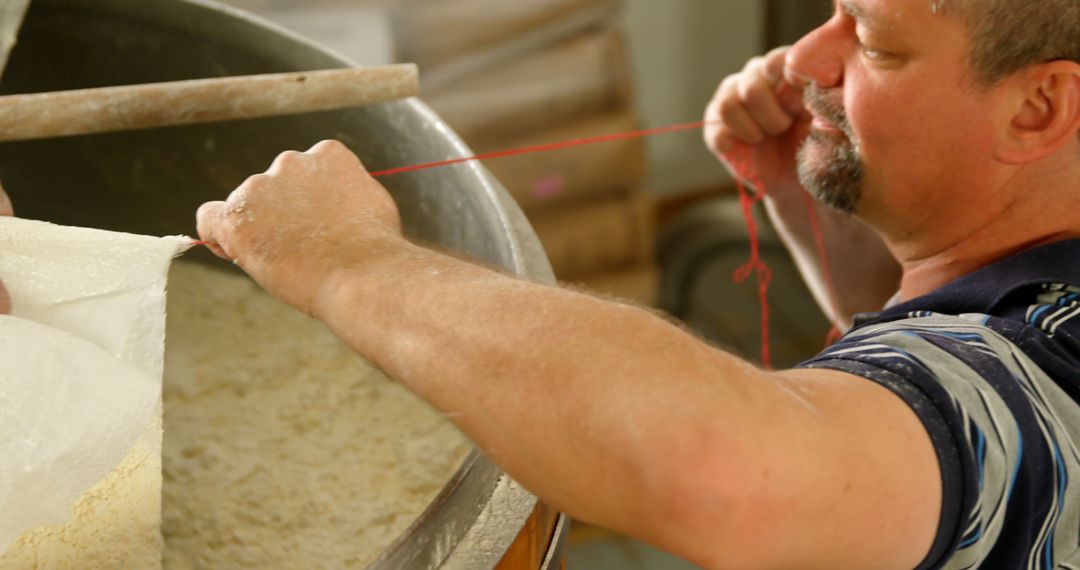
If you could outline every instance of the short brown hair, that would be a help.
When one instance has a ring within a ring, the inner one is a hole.
[[[994,84],[1029,66],[1056,60],[1068,60],[1080,62],[1080,0],[932,0],[934,4],[958,15],[965,20],[972,43],[971,65],[975,78],[986,84]]]

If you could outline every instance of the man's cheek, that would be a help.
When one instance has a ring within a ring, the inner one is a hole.
[[[926,132],[923,124],[925,117],[923,113],[912,110],[910,103],[891,96],[882,96],[869,100],[859,101],[848,110],[849,119],[861,154],[879,159],[898,160],[904,149],[919,145],[922,134]]]

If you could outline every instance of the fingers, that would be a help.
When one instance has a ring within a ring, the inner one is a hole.
[[[306,154],[295,151],[286,151],[281,153],[275,158],[270,167],[266,170],[265,174],[270,175],[280,174],[285,169],[292,167],[303,160]]]
[[[753,144],[759,144],[764,141],[765,133],[752,114],[742,98],[741,91],[742,78],[736,75],[729,78],[722,87],[722,99],[720,103],[720,117],[725,127],[732,132],[735,138]]]
[[[786,50],[783,54],[783,77],[785,82],[801,90],[811,83],[810,79],[796,72],[796,66],[788,64],[788,57],[790,54],[790,50]]]
[[[217,256],[250,265],[255,264],[262,254],[284,243],[295,243],[310,237],[312,224],[321,219],[333,221],[345,215],[341,210],[343,202],[348,202],[353,209],[381,212],[393,210],[393,206],[383,206],[375,194],[364,190],[378,185],[366,172],[359,160],[345,145],[336,141],[322,141],[305,152],[287,151],[278,155],[265,173],[251,175],[223,201],[205,203],[196,212],[197,231],[200,237]]]
[[[759,129],[769,136],[777,136],[787,131],[793,123],[793,117],[782,108],[776,92],[778,86],[768,78],[764,70],[764,64],[759,62],[753,69],[740,75],[737,87],[738,100],[745,112]]]
[[[204,203],[197,211],[196,215],[197,223],[197,231],[202,241],[206,242],[208,248],[216,255],[227,260],[233,259],[226,251],[222,244],[225,234],[226,224],[228,224],[226,203],[221,201]]]
[[[324,154],[347,155],[355,159],[355,156],[344,144],[337,140],[323,140],[311,147],[305,154]]]
[[[762,71],[770,83],[774,85],[779,83],[784,79],[784,75],[787,67],[786,60],[787,53],[790,51],[790,46],[781,46],[770,51],[762,57]]]
[[[315,156],[323,156],[334,162],[339,162],[343,165],[347,165],[351,168],[355,168],[363,173],[365,177],[369,177],[368,171],[357,156],[344,144],[337,140],[323,140],[313,146],[303,154]]]
[[[340,159],[346,155],[359,166],[359,162],[344,145],[336,141],[321,141],[306,152],[286,151],[279,154],[264,173],[250,176],[224,200],[204,203],[196,212],[197,232],[209,249],[218,256],[228,260],[235,260],[236,254],[230,240],[239,224],[253,220],[253,214],[249,209],[248,199],[249,191],[259,194],[259,190],[276,187],[279,191],[282,184],[291,188],[294,182],[310,182],[320,174],[327,159]],[[294,195],[289,203],[294,204],[298,198]]]
[[[780,84],[776,91],[777,98],[779,103],[786,113],[795,118],[808,116],[809,112],[806,108],[804,101],[803,88],[793,86],[785,81]]]
[[[803,112],[801,87],[788,84],[785,78],[787,47],[782,47],[749,61],[742,71],[725,79],[718,90],[706,113],[706,138],[710,148],[720,155],[730,152],[738,142],[756,146],[788,132]]]
[[[764,138],[764,134],[738,100],[738,75],[732,75],[723,81],[707,110],[705,119],[707,123],[705,129],[706,144],[718,155],[723,155],[729,152],[739,140],[753,144],[759,144]]]

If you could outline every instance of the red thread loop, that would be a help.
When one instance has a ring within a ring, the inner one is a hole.
[[[810,225],[815,238],[815,242],[823,279],[826,289],[826,293],[831,301],[834,313],[839,310],[838,301],[827,257],[824,236],[816,213],[814,200],[807,191],[802,193],[806,204]],[[826,337],[825,346],[831,346],[844,335],[837,326],[833,326]]]
[[[750,259],[735,271],[734,278],[737,283],[742,283],[752,275],[756,276],[760,309],[761,353],[761,362],[765,368],[772,368],[769,338],[769,314],[768,291],[772,277],[772,272],[761,256],[760,240],[756,221],[753,212],[753,207],[764,199],[767,190],[761,181],[753,161],[753,149],[743,144],[739,144],[724,156],[735,175],[740,203],[746,224],[750,246]],[[753,194],[748,190],[744,180],[754,188]]]
[[[759,300],[761,311],[761,360],[764,367],[771,368],[771,358],[769,344],[769,305],[767,295],[772,276],[771,270],[762,259],[757,224],[753,214],[753,207],[767,195],[767,189],[761,180],[754,161],[754,150],[746,144],[738,143],[725,157],[735,176],[743,213],[746,222],[750,247],[750,259],[734,273],[735,281],[741,283],[753,274],[757,277]],[[814,238],[825,287],[834,309],[838,307],[836,294],[829,266],[823,233],[816,213],[814,199],[804,191],[803,196],[806,204],[809,221]],[[826,339],[826,346],[831,345],[843,335],[834,327],[829,333]],[[750,184],[754,191],[752,195],[745,184]]]

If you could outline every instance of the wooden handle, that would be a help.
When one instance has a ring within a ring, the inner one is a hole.
[[[394,65],[219,78],[6,96],[0,97],[0,141],[11,141],[262,117],[320,111],[384,102],[415,96],[418,90],[418,70],[414,64]]]

